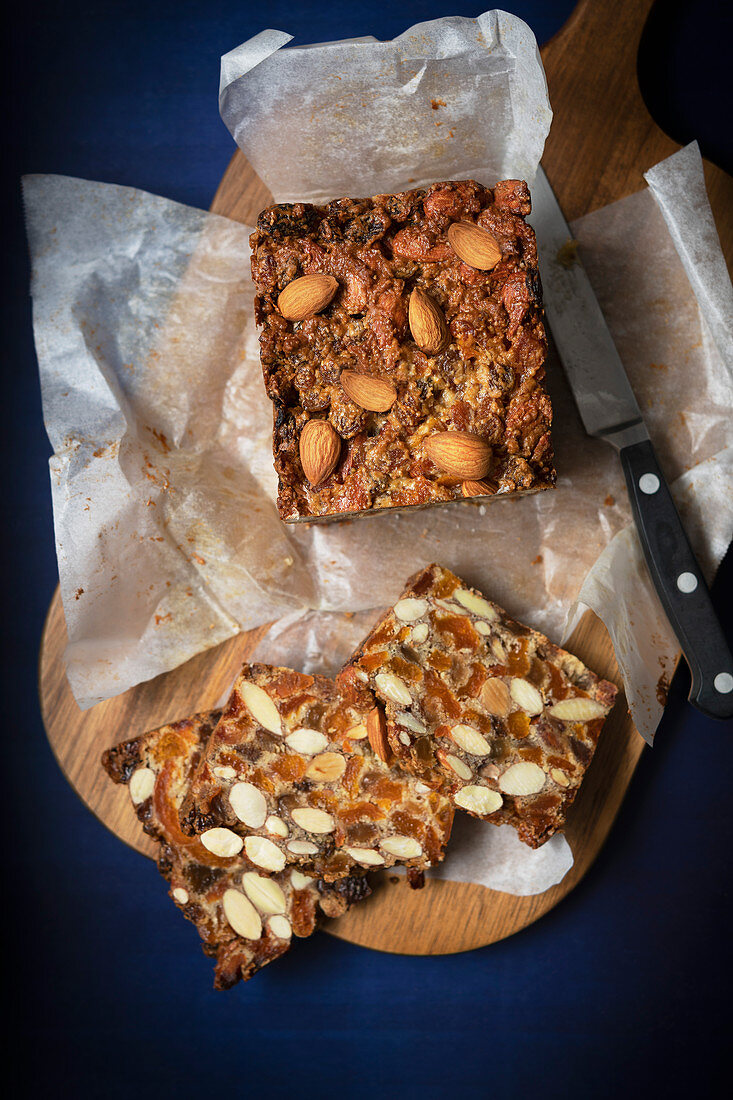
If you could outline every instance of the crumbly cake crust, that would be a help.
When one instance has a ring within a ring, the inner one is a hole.
[[[261,358],[266,390],[274,406],[274,460],[279,479],[278,509],[284,521],[323,519],[372,513],[384,508],[420,507],[463,498],[462,478],[442,472],[425,452],[426,439],[441,431],[470,432],[491,446],[491,466],[478,487],[472,481],[471,495],[502,496],[551,488],[555,481],[550,431],[552,408],[543,384],[546,344],[534,231],[523,220],[530,210],[529,192],[524,181],[501,181],[493,189],[468,180],[433,184],[429,188],[363,199],[338,199],[323,207],[303,203],[274,205],[263,211],[251,239],[256,321],[261,327]],[[334,471],[314,488],[305,477],[299,454],[299,439],[306,424],[314,419],[327,420],[335,430],[340,456]],[[336,278],[339,288],[326,308],[304,320],[286,320],[277,305],[281,292],[297,278],[314,274]],[[437,353],[421,350],[413,337],[408,313],[411,292],[417,288],[429,294],[449,326],[448,343]],[[502,253],[493,270],[481,270],[461,260],[447,239],[450,227],[462,221],[488,230]],[[388,411],[368,411],[348,397],[340,381],[343,370],[389,381],[398,395]]]
[[[405,865],[412,885],[421,885],[420,871],[443,858],[454,814],[448,797],[433,788],[439,785],[405,773],[378,756],[372,742],[385,758],[390,756],[387,743],[378,743],[380,712],[357,674],[337,684],[328,679],[264,665],[245,665],[195,774],[181,812],[182,828],[191,833],[239,844],[257,865],[274,870],[293,864],[331,882],[358,868],[388,867],[398,863]]]
[[[195,925],[203,941],[204,953],[216,959],[214,988],[225,989],[250,976],[289,949],[292,934],[303,938],[313,933],[321,916],[338,917],[353,903],[371,893],[365,878],[359,874],[329,885],[291,869],[267,876],[242,853],[231,857],[218,856],[206,849],[199,839],[181,833],[178,813],[193,771],[220,716],[220,710],[194,716],[133,738],[103,753],[102,764],[114,782],[128,785],[135,810],[145,832],[159,843],[158,869],[170,885],[170,894],[182,914]],[[238,925],[239,933],[231,926],[227,914]]]
[[[566,813],[591,761],[604,720],[613,705],[617,689],[539,633],[510,619],[500,607],[435,563],[412,577],[398,602],[389,610],[353,656],[344,675],[367,674],[370,688],[386,707],[389,744],[402,765],[443,784],[455,805],[497,824],[510,823],[529,846],[538,847],[563,825]]]

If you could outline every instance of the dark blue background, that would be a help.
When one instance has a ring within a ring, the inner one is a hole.
[[[544,920],[508,941],[465,955],[431,958],[387,957],[318,934],[234,993],[213,994],[211,963],[200,953],[196,931],[176,915],[153,865],[122,845],[86,811],[63,779],[45,740],[36,695],[36,660],[43,619],[57,579],[47,466],[50,451],[41,420],[18,182],[21,172],[56,172],[127,184],[206,208],[234,148],[216,112],[219,56],[267,25],[289,31],[302,43],[365,34],[390,38],[416,21],[453,12],[475,16],[483,5],[399,0],[380,6],[357,0],[256,4],[194,0],[69,1],[16,6],[3,68],[6,91],[4,290],[3,564],[6,587],[3,673],[6,955],[11,962],[4,997],[11,1010],[11,1078],[14,1096],[202,1096],[220,1089],[247,1097],[445,1097],[617,1097],[619,1093],[710,1096],[727,1047],[730,1019],[725,963],[730,963],[731,729],[705,720],[686,705],[686,671],[676,677],[654,751],[645,752],[610,840],[584,882]],[[679,142],[699,137],[705,155],[730,166],[732,153],[727,52],[733,28],[721,2],[665,3],[643,51],[642,86],[658,119]],[[528,21],[542,43],[564,23],[573,0],[506,0],[505,6]],[[731,569],[727,560],[715,589],[716,603],[730,626]],[[713,18],[714,34],[704,34],[705,16]]]

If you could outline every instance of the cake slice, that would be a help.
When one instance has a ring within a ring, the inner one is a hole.
[[[342,676],[367,675],[370,688],[386,708],[388,742],[401,764],[432,783],[440,782],[456,806],[496,824],[510,823],[528,846],[538,847],[559,828],[591,762],[603,723],[614,702],[617,687],[593,674],[579,659],[555,645],[538,632],[513,621],[500,607],[435,563],[413,576],[399,600],[382,618],[352,658]]]
[[[146,833],[159,843],[158,869],[170,885],[170,894],[180,911],[197,927],[206,954],[216,959],[214,988],[225,989],[250,976],[289,949],[292,935],[304,938],[314,932],[320,916],[339,917],[352,903],[371,893],[364,875],[351,876],[331,885],[289,869],[277,874],[265,874],[241,853],[213,853],[198,840],[182,833],[179,823],[179,810],[192,773],[221,714],[217,710],[172,723],[122,743],[104,753],[102,763],[113,782],[127,784],[133,805]]]
[[[453,811],[449,798],[434,788],[439,784],[400,771],[391,761],[381,712],[356,672],[338,684],[326,678],[258,664],[244,666],[194,776],[182,808],[181,825],[212,851],[241,849],[254,864],[273,873],[292,865],[331,882],[349,874],[353,868],[373,868],[404,864],[412,885],[420,885],[423,869],[442,859],[452,823]]]
[[[487,500],[552,488],[555,482],[551,436],[552,407],[543,383],[547,347],[535,236],[525,217],[530,211],[530,194],[524,181],[506,180],[488,188],[472,180],[438,182],[427,188],[363,199],[337,199],[323,206],[304,203],[274,205],[264,210],[250,239],[264,383],[274,407],[274,464],[279,478],[278,509],[285,522],[324,520],[429,506],[476,496]]]

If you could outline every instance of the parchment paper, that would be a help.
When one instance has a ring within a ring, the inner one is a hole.
[[[264,660],[289,647],[289,663],[309,669],[338,664],[360,637],[353,614],[393,603],[407,575],[434,559],[443,562],[523,619],[559,640],[574,601],[594,607],[614,637],[637,727],[650,741],[662,709],[656,694],[676,652],[632,535],[622,474],[613,450],[585,436],[558,362],[548,363],[559,480],[555,492],[484,505],[462,502],[410,516],[382,515],[328,526],[287,527],[277,517],[271,453],[271,407],[263,391],[252,312],[247,227],[128,188],[44,175],[26,179],[24,188],[33,271],[34,324],[47,428],[54,450],[51,471],[61,590],[70,635],[66,667],[73,692],[83,709],[164,671],[241,630],[284,618],[259,655]],[[659,198],[646,191],[584,218],[574,226],[583,257],[645,415],[663,467],[675,485],[689,532],[709,576],[722,556],[733,530],[733,455],[728,448],[731,383],[716,346],[731,324],[731,292],[706,201],[698,152],[693,147],[664,162],[650,177]],[[501,12],[475,21],[449,20],[409,38],[411,50],[389,61],[403,80],[408,56],[425,43],[407,101],[398,79],[392,105],[403,120],[413,113],[450,124],[465,100],[438,94],[470,62],[473,111],[492,129],[499,95],[504,97],[496,148],[474,148],[471,173],[490,183],[498,176],[532,176],[550,118],[537,50],[524,25]],[[338,187],[343,160],[336,156],[330,178],[321,159],[307,171],[316,149],[317,119],[326,127],[330,116],[322,101],[308,143],[289,149],[288,198],[316,195],[314,178],[328,196],[406,186],[394,161],[369,161],[365,129],[355,126],[348,143],[371,173]],[[258,47],[265,60],[233,84],[225,79],[223,110],[273,191],[284,185],[265,171],[266,146],[249,148],[248,120],[233,117],[243,85],[294,53],[306,87],[306,65],[323,65],[324,47],[273,55],[271,41]],[[340,90],[361,80],[360,59],[388,44],[360,43],[334,51],[344,69]],[[424,178],[461,177],[466,140],[460,158],[425,147]],[[697,303],[717,311],[708,331]],[[522,886],[528,893],[541,876],[533,870]],[[473,24],[476,46],[466,47],[466,24]],[[413,135],[416,150],[427,140],[424,129]],[[569,856],[558,839],[560,864]],[[506,134],[517,118],[523,131]]]

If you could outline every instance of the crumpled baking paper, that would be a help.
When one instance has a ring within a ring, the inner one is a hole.
[[[506,606],[510,613],[559,639],[574,600],[595,608],[614,636],[637,726],[650,741],[662,707],[655,698],[676,654],[628,527],[630,514],[616,452],[585,435],[558,362],[548,363],[559,479],[556,491],[484,505],[464,501],[412,515],[383,515],[311,528],[281,524],[275,506],[276,481],[271,460],[271,407],[263,391],[252,311],[247,227],[128,188],[57,177],[27,177],[24,189],[33,271],[34,324],[46,423],[55,454],[50,461],[61,590],[69,633],[67,672],[76,700],[84,708],[177,665],[238,632],[271,620],[286,620],[298,636],[290,663],[315,670],[327,652],[347,656],[347,634],[334,620],[394,602],[407,575],[433,560],[441,561]],[[710,576],[721,557],[733,528],[729,436],[730,381],[712,333],[726,331],[730,292],[700,181],[700,155],[692,148],[657,167],[658,199],[648,190],[581,219],[574,227],[583,257],[645,415],[664,470],[675,485],[690,535]],[[547,128],[549,116],[537,48],[524,42],[522,82],[536,97],[528,109]],[[497,171],[471,167],[479,179],[534,173],[527,149],[506,138],[496,156]],[[290,173],[288,198],[304,197],[310,143],[295,158],[305,180]],[[345,189],[319,174],[325,194],[369,192],[362,175]],[[410,112],[437,94],[426,76],[411,94]],[[450,158],[437,160],[432,178],[461,176]],[[702,322],[699,303],[715,302],[722,323]],[[511,57],[493,75],[506,94]],[[443,96],[433,114],[450,123],[451,102]],[[494,21],[506,43],[512,18],[501,14]],[[446,73],[464,60],[447,52],[440,59]],[[348,78],[358,78],[358,54],[350,53]],[[323,612],[330,612],[328,647],[322,644]],[[487,104],[498,92],[490,81],[482,82]],[[300,52],[299,66],[308,53],[320,64],[322,48]],[[689,247],[705,233],[705,250]]]
[[[534,178],[551,120],[546,82],[534,35],[526,24],[506,12],[493,10],[472,19],[455,16],[417,24],[391,42],[380,42],[373,38],[301,48],[282,49],[293,36],[269,29],[222,57],[219,103],[221,116],[236,141],[277,202],[299,200],[317,203],[344,195],[363,196],[395,192],[443,179],[480,178],[485,179]]]

